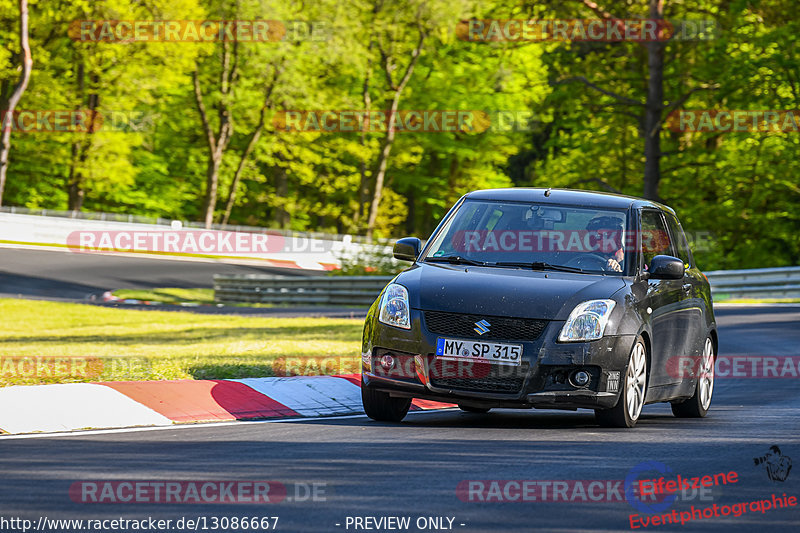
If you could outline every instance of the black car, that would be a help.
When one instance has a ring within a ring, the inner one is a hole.
[[[400,421],[406,416],[412,397],[452,403],[469,412],[487,412],[492,408],[594,409],[599,425],[633,428],[645,403],[670,402],[676,417],[703,417],[709,409],[714,382],[714,364],[718,343],[709,282],[695,264],[685,235],[673,210],[655,202],[619,195],[560,189],[511,188],[470,192],[455,203],[424,246],[417,238],[400,239],[394,246],[394,258],[414,262],[386,286],[366,317],[362,348],[362,402],[367,415],[375,420]]]

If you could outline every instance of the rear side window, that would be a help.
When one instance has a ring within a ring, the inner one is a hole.
[[[667,214],[666,217],[672,238],[673,243],[676,250],[676,256],[682,260],[687,267],[691,265],[689,247],[684,233],[675,215]]]
[[[641,248],[645,271],[655,255],[675,255],[674,249],[660,212],[655,210],[646,209],[642,211],[641,222]]]

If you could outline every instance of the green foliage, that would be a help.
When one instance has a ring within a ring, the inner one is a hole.
[[[46,383],[179,379],[225,379],[272,376],[288,370],[285,361],[293,358],[306,361],[321,373],[351,373],[357,371],[358,350],[364,323],[359,319],[303,318],[274,318],[168,312],[156,310],[148,312],[88,305],[0,298],[0,314],[14,317],[14,321],[8,321],[0,335],[4,348],[0,387]],[[29,363],[18,364],[38,357],[42,365],[52,365],[53,358],[69,358],[78,363],[65,370],[31,376]]]
[[[340,264],[340,268],[329,272],[330,276],[363,276],[367,275],[384,276],[394,276],[409,266],[408,263],[396,260],[392,257],[391,248],[392,243],[387,241],[371,247],[363,246],[355,253],[342,254],[337,258]]]

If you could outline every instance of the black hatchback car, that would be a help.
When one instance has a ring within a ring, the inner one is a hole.
[[[594,409],[598,423],[608,427],[634,427],[646,403],[669,402],[676,417],[704,417],[710,406],[718,341],[708,280],[695,264],[685,235],[673,210],[655,202],[625,196],[573,190],[515,188],[477,191],[465,195],[452,207],[423,248],[419,238],[403,238],[394,245],[394,258],[414,262],[387,285],[369,311],[364,328],[362,350],[362,399],[366,414],[374,420],[401,421],[415,398],[454,403],[467,412],[487,412],[492,408]]]

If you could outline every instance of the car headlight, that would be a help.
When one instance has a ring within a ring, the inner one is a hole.
[[[560,333],[558,340],[562,342],[570,342],[596,340],[602,338],[611,313],[617,303],[609,299],[603,299],[601,300],[590,300],[577,305],[570,314]]]
[[[390,283],[385,290],[380,303],[379,321],[389,325],[405,329],[411,329],[410,320],[410,309],[407,289],[403,286],[395,283]]]

